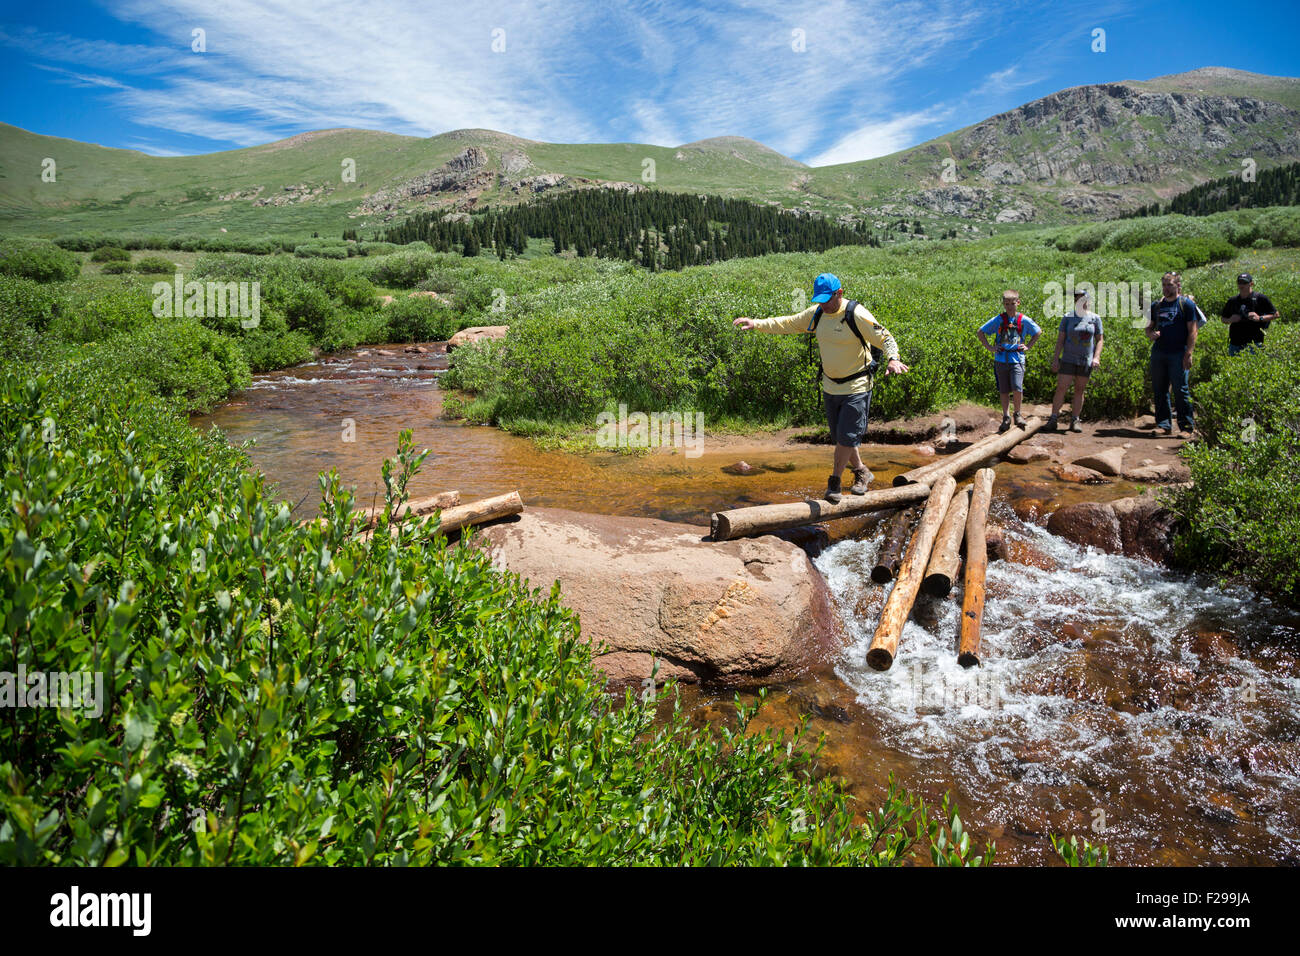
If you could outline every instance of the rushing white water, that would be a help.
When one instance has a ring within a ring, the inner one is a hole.
[[[1006,537],[1043,568],[999,559],[989,564],[981,665],[967,670],[956,663],[961,589],[944,599],[920,597],[900,641],[895,666],[883,674],[867,667],[866,655],[888,588],[870,584],[869,573],[882,544],[882,535],[837,543],[816,559],[853,639],[836,671],[876,721],[872,736],[891,748],[929,764],[1003,807],[1005,822],[1023,827],[1034,812],[1016,808],[1016,801],[1064,811],[1127,817],[1108,825],[1112,839],[1158,839],[1161,827],[1135,810],[1149,802],[1177,800],[1209,819],[1256,822],[1294,854],[1300,847],[1300,825],[1293,811],[1277,813],[1279,801],[1291,805],[1300,789],[1300,683],[1295,666],[1299,635],[1297,616],[1242,588],[1223,587],[1136,560],[1085,549],[1010,517]],[[1200,834],[1200,845],[1219,838]]]

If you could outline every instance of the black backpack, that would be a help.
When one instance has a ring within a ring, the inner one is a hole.
[[[815,333],[823,312],[821,304],[817,306],[808,331],[810,335],[808,346],[810,365],[815,349],[817,353],[818,383],[823,375],[839,385],[866,376],[874,375],[879,367],[884,351],[874,346],[869,346],[856,322],[855,311],[858,304],[855,300],[848,300],[845,304],[845,318],[851,330],[871,356],[871,361],[862,369],[847,376],[838,378],[833,376],[825,375],[820,358],[820,353],[815,340]]]

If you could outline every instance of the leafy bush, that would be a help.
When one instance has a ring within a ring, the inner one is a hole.
[[[186,411],[206,411],[236,390],[246,387],[252,381],[247,359],[235,340],[204,327],[196,319],[162,319],[140,329],[118,335],[97,346],[87,360],[92,367],[122,382],[140,382],[151,392],[173,400]]]
[[[26,327],[36,332],[44,332],[60,310],[64,295],[55,287],[30,279],[5,275],[0,275],[0,321],[4,322],[6,328]]]
[[[84,343],[103,341],[119,333],[137,329],[153,322],[153,297],[147,288],[130,279],[106,279],[94,280],[88,278],[73,285],[66,293],[66,299],[49,327],[53,336],[65,342]]]
[[[314,342],[324,332],[326,325],[335,313],[335,306],[325,291],[313,286],[301,286],[289,299],[284,308],[285,316],[291,330],[304,330]]]
[[[133,267],[136,272],[142,274],[171,274],[177,271],[177,266],[173,261],[160,257],[143,257],[135,262]]]
[[[358,275],[350,275],[337,285],[335,294],[339,297],[343,305],[351,309],[367,309],[376,306],[376,294],[374,286],[366,279]]]
[[[405,522],[390,536],[389,526],[418,461],[404,433],[396,466],[383,468],[389,496],[379,535],[360,535],[350,493],[329,479],[320,521],[299,525],[286,504],[273,501],[221,440],[188,429],[136,386],[107,387],[71,373],[61,382],[0,378],[0,433],[7,507],[0,512],[2,656],[27,671],[98,674],[104,681],[98,709],[17,708],[0,728],[0,862],[10,865],[337,864],[899,864],[927,842],[941,865],[975,865],[992,856],[972,849],[954,810],[937,819],[892,784],[886,802],[857,827],[843,790],[812,775],[816,753],[774,732],[749,733],[750,709],[717,735],[695,732],[677,708],[657,725],[655,704],[628,694],[621,704],[605,694],[574,616],[551,594],[531,590],[472,547],[430,543],[437,517]]]
[[[78,258],[51,242],[11,239],[0,240],[0,275],[20,277],[40,282],[70,281],[80,273],[81,264]]]
[[[433,253],[425,251],[410,251],[408,246],[408,250],[384,256],[368,257],[365,262],[367,278],[377,285],[400,288],[410,288],[428,277],[435,266],[437,260]]]
[[[90,257],[91,261],[96,262],[100,262],[121,261],[130,262],[131,258],[130,252],[123,248],[112,246],[102,246],[94,250]]]
[[[440,340],[448,338],[459,328],[458,318],[452,310],[432,297],[424,295],[397,296],[392,303],[383,308],[391,340],[397,342],[406,342]]]
[[[1300,328],[1274,323],[1262,348],[1221,360],[1217,375],[1197,385],[1197,426],[1204,440],[1187,445],[1182,452],[1191,470],[1194,487],[1175,495],[1174,506],[1185,521],[1178,545],[1184,561],[1194,566],[1245,578],[1258,589],[1281,596],[1292,604],[1300,603],[1300,512],[1295,505],[1295,489],[1300,486]]]
[[[293,251],[297,257],[318,257],[338,259],[348,259],[348,249],[343,243],[334,244],[319,242],[297,245]]]
[[[1232,259],[1236,254],[1235,248],[1224,239],[1198,237],[1146,244],[1130,251],[1132,258],[1142,266],[1155,272],[1176,271]]]
[[[115,275],[128,274],[134,271],[129,261],[110,261],[103,266],[101,270],[102,274]]]

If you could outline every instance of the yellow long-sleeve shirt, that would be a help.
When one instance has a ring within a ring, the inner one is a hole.
[[[868,392],[873,388],[873,376],[865,376],[842,383],[833,382],[828,376],[845,377],[861,369],[872,360],[869,350],[864,348],[844,318],[847,299],[843,299],[840,309],[834,313],[824,310],[815,333],[823,368],[821,387],[826,394],[845,395]],[[854,314],[858,328],[869,345],[881,348],[887,360],[900,358],[897,343],[893,337],[862,304],[858,303]],[[757,320],[753,328],[771,334],[796,334],[808,332],[817,306],[813,305],[798,314]]]

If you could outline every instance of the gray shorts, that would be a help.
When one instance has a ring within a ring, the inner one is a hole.
[[[1011,392],[1023,392],[1024,373],[1025,367],[1023,363],[1015,363],[995,361],[995,374],[999,395]]]
[[[1092,367],[1091,362],[1085,363],[1077,363],[1061,360],[1058,375],[1081,377],[1089,377],[1092,371]]]
[[[846,395],[834,395],[823,392],[824,404],[831,438],[835,444],[848,447],[855,447],[860,445],[866,434],[870,409],[871,391]]]

